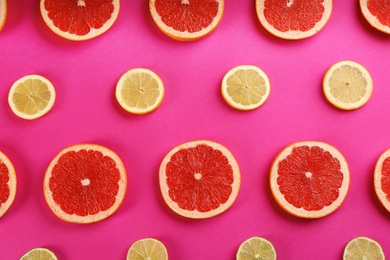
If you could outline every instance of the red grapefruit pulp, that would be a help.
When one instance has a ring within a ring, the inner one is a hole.
[[[0,152],[0,217],[4,215],[11,205],[13,203],[16,191],[16,178],[15,171],[13,166],[9,160],[4,154]]]
[[[390,34],[390,2],[386,0],[360,0],[360,5],[362,12],[364,16],[371,25],[375,28],[383,32]]]
[[[164,199],[170,208],[180,215],[192,218],[206,218],[214,216],[223,212],[232,205],[238,193],[240,182],[240,175],[238,166],[234,158],[226,148],[219,144],[210,141],[202,140],[184,143],[176,147],[165,157],[160,167],[160,188]]]
[[[101,146],[88,144],[82,144],[69,147],[60,152],[53,160],[46,171],[44,186],[45,197],[50,207],[57,216],[66,221],[78,223],[89,223],[99,221],[113,214],[119,207],[124,197],[127,183],[125,170],[121,161],[117,155],[108,149]]]
[[[389,149],[383,153],[378,160],[375,168],[374,179],[374,185],[376,193],[380,201],[386,209],[390,212],[390,149]]]

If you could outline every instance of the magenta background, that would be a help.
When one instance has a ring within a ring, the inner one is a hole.
[[[158,238],[166,245],[170,259],[234,259],[239,245],[249,237],[260,236],[270,240],[276,248],[278,259],[341,259],[344,247],[353,237],[366,236],[380,242],[386,255],[390,256],[390,214],[380,205],[373,188],[372,177],[375,164],[381,153],[390,147],[388,112],[390,108],[389,36],[374,29],[363,18],[357,0],[336,0],[329,23],[314,37],[297,41],[281,40],[269,34],[257,20],[254,0],[226,0],[224,16],[218,28],[205,39],[188,43],[178,42],[161,33],[150,16],[147,0],[122,1],[118,19],[110,30],[95,39],[82,42],[73,42],[55,35],[41,19],[38,0],[8,0],[8,19],[0,35],[0,150],[8,156],[15,166],[18,182],[16,197],[11,209],[0,219],[0,259],[17,259],[34,247],[46,247],[54,251],[60,260],[97,259],[125,259],[129,246],[137,240],[148,237]],[[128,172],[128,185],[125,200],[117,212],[102,222],[86,225],[67,223],[56,217],[46,203],[43,193],[43,179],[46,168],[57,152],[70,145],[86,142],[100,144],[113,150],[121,157]],[[213,219],[191,220],[176,215],[164,203],[158,185],[158,169],[163,157],[176,145],[196,139],[208,139],[221,143],[233,153],[241,169],[242,185],[237,199],[229,210]],[[275,156],[290,143],[304,140],[323,141],[337,147],[346,158],[351,172],[350,190],[342,206],[329,216],[316,220],[303,220],[285,213],[274,201],[268,185],[268,171]],[[366,105],[356,111],[340,111],[327,102],[322,91],[322,78],[331,65],[342,60],[350,60],[360,63],[370,72],[374,82],[373,95]],[[127,70],[139,67],[148,68],[157,73],[164,82],[166,93],[160,108],[150,114],[138,116],[127,113],[118,105],[114,95],[116,83]],[[233,67],[244,64],[257,65],[270,77],[271,93],[265,104],[256,110],[248,112],[237,111],[228,106],[220,94],[220,84],[225,73]],[[16,117],[9,108],[7,98],[10,87],[19,78],[29,74],[40,74],[49,79],[56,87],[57,97],[53,110],[40,119],[29,121]]]

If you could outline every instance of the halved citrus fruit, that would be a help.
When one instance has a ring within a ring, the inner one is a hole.
[[[377,29],[388,34],[390,34],[390,3],[389,1],[379,0],[360,0],[360,5],[363,15],[366,19],[371,25],[372,26]]]
[[[153,72],[147,69],[139,68],[129,70],[123,75],[118,82],[116,88],[116,98],[119,103],[126,111],[137,114],[144,114],[152,112],[160,106],[164,96],[164,87],[161,79]]]
[[[1,31],[5,23],[7,15],[7,4],[6,0],[0,0],[0,31]]]
[[[314,35],[322,29],[329,20],[332,10],[332,0],[287,0],[283,1],[279,0],[256,0],[256,5],[257,15],[264,28],[272,34],[278,37],[286,39],[303,39]]]
[[[380,201],[386,209],[390,212],[390,149],[388,149],[380,156],[376,164],[375,170],[374,173],[374,183],[375,191]]]
[[[9,208],[13,202],[15,197],[16,191],[16,186],[17,182],[14,168],[7,156],[0,152],[0,219]]]
[[[257,260],[255,259],[264,260],[276,260],[277,257],[276,252],[272,243],[265,239],[260,237],[252,237],[243,242],[240,246],[237,252],[236,259],[237,260]]]
[[[367,103],[371,96],[373,89],[373,81],[368,71],[358,63],[350,61],[342,61],[333,65],[326,73],[323,82],[323,90],[328,101],[340,109],[349,110],[357,109]]]
[[[22,118],[32,120],[40,117],[44,115],[51,110],[54,104],[56,96],[55,90],[51,82],[45,78],[41,76],[37,75],[28,75],[16,81],[12,86],[10,90],[8,98],[8,102],[12,111],[18,116]]]
[[[22,260],[57,260],[57,258],[53,252],[45,248],[34,248],[25,254],[19,259]]]
[[[137,241],[133,243],[128,252],[127,256],[127,260],[168,260],[168,254],[166,249],[163,243],[153,238],[145,238],[147,239],[142,239]]]
[[[218,25],[222,17],[224,9],[224,0],[149,0],[149,8],[153,19],[162,32],[177,40],[186,41],[190,41],[197,40],[206,36],[212,32]]]
[[[255,66],[249,65],[241,65],[243,66],[238,66],[230,70],[224,77],[222,83],[221,91],[224,98],[227,103],[233,107],[240,110],[252,110],[259,107],[265,102],[269,95],[270,91],[270,83],[268,78],[266,74],[259,68]]]
[[[168,153],[163,160],[160,166],[159,175],[160,188],[164,199],[167,204],[173,211],[182,216],[195,219],[208,218],[218,215],[228,209],[233,203],[237,197],[240,185],[240,173],[238,165],[233,156],[228,149],[221,145],[212,141],[204,140],[198,140],[185,143],[177,146]]]
[[[375,241],[369,238],[365,237],[358,237],[353,239],[346,245],[346,246],[344,250],[343,259],[344,260],[384,260],[385,258],[383,251],[380,245]]]
[[[90,39],[100,35],[107,31],[114,23],[118,16],[120,4],[119,0],[72,0],[68,1],[58,0],[40,0],[40,8],[43,19],[50,29],[56,34],[68,39],[77,41]]]
[[[338,150],[332,146],[323,142],[309,141],[292,143],[284,149],[278,154],[273,163],[270,172],[270,186],[274,197],[279,205],[290,214],[300,217],[307,218],[318,218],[326,216],[336,210],[342,203],[346,196],[349,187],[350,177],[348,166],[346,160]]]
[[[44,193],[46,201],[53,212],[60,218],[68,222],[79,223],[90,223],[97,222],[106,218],[113,214],[119,207],[124,199],[127,183],[127,178],[125,169],[119,157],[112,151],[102,146],[91,144],[77,144],[64,149],[53,159],[46,171],[44,182]]]

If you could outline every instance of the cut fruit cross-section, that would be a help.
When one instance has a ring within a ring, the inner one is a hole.
[[[374,175],[374,183],[375,191],[380,201],[385,208],[390,212],[390,149],[388,149],[380,156],[376,164]]]
[[[5,23],[7,15],[7,1],[5,0],[0,0],[0,31],[1,31]]]
[[[76,223],[93,223],[105,219],[114,213],[119,207],[124,199],[127,183],[127,179],[125,169],[119,157],[112,151],[102,146],[91,144],[77,144],[69,147],[61,151],[51,162],[46,172],[44,180],[44,190],[45,198],[49,206],[58,217],[66,221]]]
[[[160,187],[164,200],[171,209],[178,214],[185,217],[198,219],[203,218],[209,218],[219,214],[226,210],[232,205],[236,198],[240,187],[240,174],[238,165],[232,154],[223,146],[215,142],[204,140],[199,140],[182,144],[176,147],[166,155],[161,164],[159,172]]]
[[[340,152],[332,146],[326,143],[310,141],[292,143],[284,149],[278,154],[273,163],[270,172],[270,184],[273,195],[279,205],[290,214],[300,217],[307,218],[318,218],[326,216],[336,210],[342,203],[346,197],[349,186],[350,177],[347,162]]]
[[[224,0],[149,0],[149,8],[153,19],[162,32],[177,40],[186,41],[196,40],[204,37],[211,33],[218,25],[222,17],[224,8]]]
[[[168,260],[168,254],[164,244],[157,240],[152,238],[145,238],[147,239],[142,239],[137,241],[133,243],[128,252],[127,256],[127,260]]]
[[[236,259],[237,260],[276,260],[277,255],[272,243],[265,239],[260,237],[252,237],[243,242],[240,246],[237,252]]]
[[[16,185],[17,183],[15,171],[13,166],[9,159],[0,151],[0,218],[5,214],[13,202],[15,197],[16,191]]]
[[[57,260],[57,258],[53,252],[45,248],[36,248],[34,249],[33,249],[28,252],[21,257],[20,260]]]
[[[385,33],[390,34],[390,1],[380,0],[360,0],[360,5],[363,15],[370,24],[370,25],[379,30]]]
[[[287,0],[283,1],[279,0],[256,0],[256,5],[257,15],[264,28],[272,34],[278,37],[286,39],[301,39],[309,37],[319,32],[325,25],[329,19],[332,11],[332,0]]]
[[[266,74],[259,68],[255,66],[247,65],[241,65],[243,66],[238,66],[230,70],[224,77],[222,82],[221,91],[224,98],[227,103],[233,107],[240,110],[252,110],[262,105],[267,99],[269,95],[270,91],[270,83],[268,78]]]
[[[344,250],[343,259],[344,260],[385,260],[385,257],[382,249],[380,245],[375,241],[369,238],[365,237],[358,237],[353,239],[346,245],[346,246]]]

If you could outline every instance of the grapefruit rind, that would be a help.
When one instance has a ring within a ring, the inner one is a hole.
[[[97,222],[107,218],[116,212],[122,203],[125,196],[127,185],[127,177],[125,169],[123,164],[120,158],[112,151],[105,147],[99,145],[93,144],[76,144],[78,145],[73,145],[66,148],[56,155],[49,165],[46,171],[44,179],[44,194],[46,201],[53,212],[56,216],[63,220],[67,222],[85,224]],[[61,208],[54,200],[49,186],[51,174],[54,166],[55,166],[62,155],[70,151],[77,152],[81,150],[92,150],[101,152],[103,156],[107,156],[114,160],[118,169],[120,173],[120,177],[118,194],[116,196],[114,205],[110,209],[105,211],[101,211],[95,215],[79,216],[74,214],[70,215],[63,211]]]
[[[344,250],[343,256],[343,260],[367,259],[383,260],[385,260],[385,258],[383,250],[379,243],[372,239],[365,237],[357,237],[349,241]],[[371,259],[368,255],[362,256],[361,254],[363,253],[367,253],[374,254]],[[357,251],[359,255],[356,255],[350,250]],[[362,241],[365,245],[359,245]],[[355,248],[356,249],[351,249],[351,248]],[[353,245],[356,244],[358,245]]]
[[[159,177],[160,189],[164,200],[169,207],[175,212],[180,215],[184,217],[196,219],[201,219],[210,218],[220,214],[227,210],[234,202],[238,194],[240,187],[241,179],[239,167],[236,160],[228,149],[220,144],[212,141],[206,140],[198,140],[196,141],[191,141],[177,146],[170,151],[164,158],[160,166],[159,173]],[[172,156],[181,149],[185,149],[192,148],[200,145],[204,145],[212,147],[212,148],[220,151],[228,160],[233,170],[233,179],[232,192],[227,202],[221,205],[217,208],[213,210],[206,212],[200,212],[196,210],[192,211],[186,210],[179,207],[177,203],[172,200],[169,196],[169,188],[167,184],[167,178],[165,173],[167,164],[169,163]]]
[[[5,164],[8,169],[9,180],[8,183],[9,188],[10,192],[9,196],[6,202],[1,204],[0,207],[0,218],[6,213],[12,204],[15,198],[16,192],[17,182],[15,170],[13,165],[6,155],[1,152],[0,153],[0,162]]]
[[[12,111],[19,117],[24,119],[31,120],[39,118],[46,114],[51,110],[54,105],[56,98],[56,94],[55,89],[53,85],[49,80],[42,76],[33,74],[32,75],[28,75],[21,78],[14,83],[11,87],[8,97],[8,102]],[[12,99],[13,99],[13,95],[17,86],[25,81],[30,79],[35,80],[33,79],[39,80],[45,83],[47,86],[51,94],[51,98],[48,103],[46,107],[43,109],[34,114],[30,115],[24,113],[18,110]]]
[[[193,41],[201,39],[205,37],[215,30],[219,24],[222,18],[224,10],[224,0],[216,0],[219,4],[218,12],[212,23],[208,26],[200,31],[192,33],[187,31],[182,32],[174,29],[168,26],[162,21],[161,16],[157,12],[155,6],[155,0],[149,0],[149,7],[151,15],[156,24],[161,31],[170,37],[176,40],[183,41]]]
[[[0,32],[4,26],[7,16],[7,1],[5,0],[0,0]]]
[[[382,189],[381,181],[382,175],[382,169],[383,163],[390,155],[390,148],[383,153],[382,154],[377,161],[374,172],[374,186],[376,194],[378,198],[382,204],[386,209],[386,210],[390,212],[390,202],[387,198],[386,199],[387,195]]]
[[[20,258],[20,260],[36,260],[40,259],[51,260],[57,260],[57,258],[55,254],[51,251],[45,248],[35,248],[29,251]],[[44,254],[44,256],[40,255],[43,254]]]
[[[272,243],[266,239],[259,237],[252,237],[246,240],[240,245],[236,255],[236,260],[258,259],[269,260],[275,260],[277,259],[277,255],[274,247]],[[252,246],[252,242],[254,242],[258,243],[262,245],[262,249],[264,249],[264,246],[267,247],[266,252],[263,252],[262,251],[263,255],[259,255],[258,256],[258,252],[254,251],[261,249],[258,247],[254,247]],[[244,247],[249,244],[248,248],[252,249],[249,255],[244,248]],[[256,255],[251,255],[253,254],[251,253],[255,253]],[[241,255],[243,255],[246,257],[241,257]],[[268,255],[264,255],[265,254],[263,253],[267,254]],[[248,257],[251,256],[252,258]]]
[[[277,155],[272,164],[270,172],[270,185],[272,193],[276,201],[284,210],[293,215],[298,217],[305,218],[319,218],[324,217],[335,211],[343,202],[347,194],[349,187],[350,179],[350,175],[348,166],[346,161],[342,154],[334,147],[328,144],[322,142],[314,141],[304,141],[302,142],[297,142],[291,144],[285,148]],[[327,151],[334,157],[338,159],[340,163],[340,170],[343,174],[343,180],[341,188],[339,190],[339,196],[330,206],[326,206],[322,209],[317,211],[308,211],[302,208],[298,208],[289,203],[285,198],[285,196],[280,192],[278,182],[277,184],[278,172],[278,166],[279,162],[283,160],[290,155],[293,149],[299,146],[306,146],[310,147],[317,146]]]
[[[245,110],[243,111],[253,110],[259,107],[264,104],[265,101],[267,100],[270,93],[270,83],[269,79],[265,73],[259,68],[255,66],[251,65],[241,65],[232,69],[226,73],[222,81],[221,89],[222,95],[226,102],[231,106],[239,110]],[[229,95],[227,90],[228,86],[227,81],[230,76],[240,70],[252,70],[256,71],[259,75],[259,76],[263,78],[265,82],[266,92],[258,103],[252,104],[247,106],[239,103],[235,102],[230,95]]]
[[[351,61],[341,61],[336,63],[329,68],[324,77],[323,82],[323,90],[326,97],[329,102],[338,108],[345,110],[353,110],[361,107],[366,104],[369,100],[372,94],[373,90],[373,82],[371,77],[368,71],[361,65],[355,62]],[[353,67],[358,68],[363,75],[363,76],[367,81],[367,87],[365,95],[357,102],[353,103],[344,103],[335,98],[331,93],[329,82],[330,78],[335,70],[339,68],[344,65],[347,65]]]
[[[69,40],[76,41],[82,41],[91,39],[96,37],[104,33],[109,29],[110,29],[116,20],[118,16],[120,7],[120,0],[113,0],[114,10],[110,19],[106,21],[106,22],[102,27],[98,29],[90,28],[90,32],[88,34],[80,36],[78,35],[62,31],[57,27],[55,26],[53,22],[48,16],[48,11],[44,8],[45,0],[40,0],[40,5],[41,15],[44,21],[49,28],[56,34],[60,36]]]
[[[286,32],[278,31],[280,30],[275,29],[273,25],[268,22],[264,15],[264,2],[267,0],[256,0],[256,9],[257,15],[261,23],[266,30],[275,36],[283,39],[292,40],[297,40],[307,38],[312,36],[318,33],[326,24],[330,18],[332,11],[333,3],[332,5],[332,0],[324,0],[323,4],[325,8],[322,18],[313,28],[305,32],[296,30],[290,30]],[[287,0],[286,3],[287,5]]]
[[[378,30],[388,34],[390,34],[390,27],[387,26],[381,23],[376,16],[372,15],[372,14],[368,9],[367,4],[369,0],[360,0],[360,7],[363,15],[370,25]]]
[[[136,68],[128,71],[122,75],[117,84],[116,89],[115,95],[117,100],[121,107],[127,111],[128,112],[135,114],[145,114],[150,113],[156,110],[161,104],[164,97],[165,91],[163,83],[161,79],[157,74],[152,71],[148,69],[142,68]],[[128,106],[122,97],[121,92],[124,82],[129,76],[138,73],[146,73],[148,74],[158,82],[158,86],[159,88],[160,94],[157,98],[155,103],[151,106],[148,106],[148,107],[144,109],[133,107]]]
[[[132,244],[128,251],[126,260],[137,260],[142,259],[144,258],[139,258],[140,254],[146,253],[149,252],[145,250],[147,246],[148,242],[154,244],[152,245],[153,253],[155,253],[156,249],[157,248],[161,249],[162,253],[161,251],[160,253],[156,259],[150,256],[145,256],[147,257],[143,259],[158,260],[168,260],[168,253],[166,248],[164,244],[160,241],[156,239],[152,238],[147,238],[136,241]],[[136,251],[137,258],[132,257],[132,251]],[[137,248],[138,246],[142,246],[144,250],[136,250],[136,246]],[[144,257],[143,254],[142,257]]]

